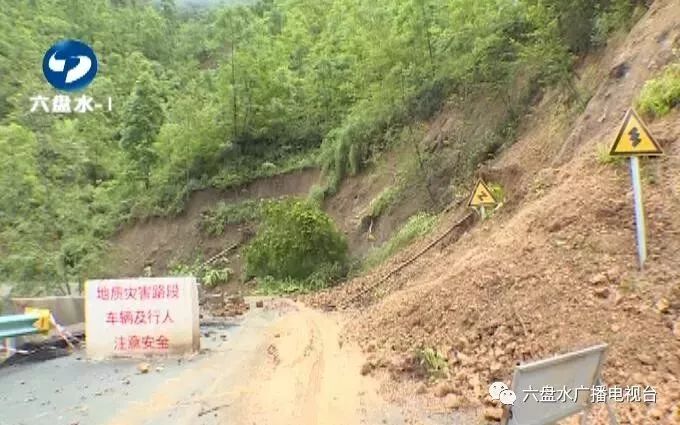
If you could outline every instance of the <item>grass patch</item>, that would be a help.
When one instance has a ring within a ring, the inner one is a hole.
[[[391,239],[379,247],[370,252],[366,258],[365,265],[367,268],[371,268],[387,259],[416,239],[425,235],[433,229],[436,222],[437,217],[433,215],[425,213],[418,213],[410,218]]]
[[[636,102],[637,109],[644,114],[659,117],[663,116],[669,113],[671,109],[680,104],[680,63],[676,63],[668,66],[662,74],[656,78],[647,81],[644,86]]]
[[[269,161],[262,162],[262,159],[252,159],[239,166],[231,166],[212,178],[209,185],[215,188],[224,190],[240,186],[261,178],[266,178],[295,171],[317,166],[318,149],[311,149],[309,150],[289,155],[277,162]]]
[[[229,268],[225,267],[223,268],[207,268],[203,274],[202,279],[204,286],[211,288],[227,283],[234,272]]]
[[[276,295],[299,294],[308,293],[328,288],[336,284],[345,272],[343,265],[337,264],[325,265],[321,267],[311,275],[304,279],[286,278],[275,278],[271,276],[266,276],[257,279],[258,286],[254,293],[257,295]]]
[[[596,148],[596,158],[598,163],[604,165],[617,165],[622,164],[625,158],[623,157],[610,155],[611,146],[604,143],[599,143]]]
[[[257,221],[261,219],[263,205],[267,202],[273,201],[251,200],[238,203],[232,203],[220,202],[215,208],[205,211],[202,215],[200,225],[201,231],[214,236],[221,235],[224,231],[227,225]]]
[[[400,187],[396,186],[392,186],[386,188],[380,192],[380,194],[372,200],[369,206],[370,216],[373,217],[378,217],[389,210],[389,209],[398,199],[402,191]]]
[[[322,207],[325,196],[326,189],[320,185],[316,184],[311,187],[308,196],[308,201],[317,206]]]
[[[303,282],[291,278],[285,279],[276,279],[270,276],[265,277],[257,280],[258,287],[254,292],[255,295],[264,295],[269,296],[276,295],[301,294],[311,292]]]

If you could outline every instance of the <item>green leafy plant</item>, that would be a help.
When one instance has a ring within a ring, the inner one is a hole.
[[[224,268],[220,269],[214,268],[209,268],[202,273],[201,281],[204,285],[209,288],[213,288],[219,285],[227,283],[229,279],[232,274],[232,270],[229,268]]]
[[[265,276],[258,279],[258,287],[255,293],[262,295],[286,295],[296,293],[307,293],[327,288],[338,280],[337,279],[345,274],[345,267],[341,267],[338,263],[333,263],[335,264],[322,266],[318,270],[308,277],[304,279],[296,279],[290,278],[278,279],[271,276]]]
[[[629,0],[612,0],[609,5],[596,15],[592,40],[595,45],[604,45],[611,34],[617,31],[624,32],[629,31],[633,23],[643,12],[644,8],[638,6],[633,2]]]
[[[327,280],[331,274],[341,274],[347,264],[347,244],[344,237],[335,227],[331,219],[315,205],[307,201],[296,199],[290,199],[281,202],[268,204],[264,210],[263,221],[254,240],[247,246],[245,252],[247,277],[270,278],[278,280],[290,279],[308,283],[313,281],[315,275]],[[323,273],[325,269],[333,273]]]
[[[288,278],[284,279],[276,279],[270,276],[266,276],[258,280],[258,286],[255,292],[258,295],[286,295],[298,293],[299,294],[309,292],[307,286],[302,282],[298,280]]]
[[[416,239],[425,235],[431,231],[436,223],[437,217],[426,213],[418,213],[410,218],[400,229],[400,230],[385,243],[368,254],[364,262],[365,266],[370,268],[382,262],[393,255]]]
[[[233,274],[232,269],[221,264],[215,264],[207,265],[197,258],[192,264],[188,264],[177,262],[171,265],[169,269],[170,275],[177,276],[193,276],[197,278],[199,282],[207,288],[211,288],[228,283]]]
[[[659,117],[663,116],[669,113],[671,109],[680,103],[680,63],[676,63],[668,66],[660,76],[646,82],[636,102],[637,107],[642,113]]]
[[[448,364],[446,357],[433,348],[416,349],[415,357],[419,366],[430,378],[435,379],[446,377],[449,371]]]
[[[194,266],[181,263],[175,263],[169,267],[169,274],[172,276],[188,276],[197,274],[197,268]]]
[[[502,185],[497,183],[488,183],[487,185],[497,203],[499,205],[504,203],[506,199],[505,200],[506,195],[505,191]]]
[[[324,201],[325,195],[325,188],[320,185],[313,185],[310,190],[308,196],[308,200],[315,205],[320,207]]]

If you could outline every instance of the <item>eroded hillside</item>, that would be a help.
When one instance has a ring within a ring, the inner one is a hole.
[[[364,306],[352,313],[356,316],[346,333],[359,340],[372,357],[368,365],[377,373],[388,373],[403,386],[387,385],[397,399],[422,398],[439,407],[492,405],[487,388],[494,379],[508,381],[515,361],[536,359],[604,342],[610,345],[603,378],[610,386],[651,385],[658,390],[658,405],[616,404],[619,420],[629,424],[680,423],[680,271],[680,171],[680,111],[650,122],[650,129],[666,151],[664,158],[643,160],[643,180],[650,256],[642,272],[637,269],[631,191],[627,163],[605,163],[598,154],[601,145],[610,146],[623,117],[644,84],[670,62],[677,61],[680,42],[680,3],[658,0],[619,46],[591,63],[590,78],[597,82],[597,89],[580,116],[563,120],[559,99],[544,98],[522,124],[519,141],[481,172],[504,186],[508,202],[489,220],[478,224],[458,239],[446,238],[411,264],[373,289],[363,293],[389,271],[421,250],[430,241],[423,241],[371,274],[316,299],[321,304]],[[432,346],[447,357],[451,375],[431,386],[415,376],[415,349]],[[463,206],[446,214],[431,241],[463,215]],[[445,404],[436,398],[447,396]],[[598,412],[604,424],[604,412]]]
[[[139,221],[120,230],[112,241],[109,274],[113,276],[137,276],[143,274],[146,267],[148,272],[154,274],[165,274],[174,266],[181,264],[190,264],[198,259],[204,261],[219,253],[230,246],[239,246],[250,238],[253,232],[252,223],[229,224],[216,236],[201,230],[201,225],[204,214],[219,203],[236,204],[250,200],[271,199],[288,196],[305,196],[318,179],[320,173],[314,169],[306,169],[269,178],[261,179],[239,188],[228,191],[209,189],[193,192],[184,211],[176,217],[153,217]],[[241,271],[241,261],[235,255],[229,263],[236,273]]]
[[[358,340],[371,356],[365,370],[390,375],[387,386],[394,399],[403,401],[414,396],[438,409],[488,407],[487,416],[494,417],[499,413],[487,395],[487,383],[499,379],[508,381],[514,362],[535,359],[605,341],[611,347],[603,377],[609,385],[652,385],[659,393],[658,406],[617,405],[619,419],[628,424],[678,422],[680,359],[680,232],[679,111],[658,119],[649,118],[650,129],[665,150],[664,158],[643,160],[643,175],[650,255],[644,271],[637,270],[631,193],[627,163],[608,160],[602,153],[612,141],[623,116],[639,94],[644,83],[677,59],[680,40],[680,5],[671,0],[657,0],[627,36],[612,40],[607,48],[583,58],[576,71],[577,102],[560,90],[549,90],[534,97],[517,128],[516,143],[494,147],[503,153],[477,169],[475,174],[504,188],[505,203],[485,222],[470,216],[451,232],[451,225],[468,216],[464,201],[474,179],[460,180],[471,156],[478,157],[465,142],[482,138],[487,130],[503,124],[508,118],[493,97],[476,96],[470,108],[461,108],[453,97],[436,116],[424,123],[415,152],[408,143],[378,156],[374,164],[355,176],[347,177],[322,205],[349,238],[353,252],[362,256],[389,239],[402,223],[418,211],[441,211],[435,232],[373,269],[336,289],[306,299],[317,305],[348,308],[353,318],[345,333]],[[307,194],[321,179],[316,170],[257,181],[263,191],[247,189],[244,193],[197,192],[180,218],[154,219],[125,230],[116,239],[117,246],[139,247],[128,251],[125,272],[136,275],[149,263],[165,271],[172,260],[212,255],[227,245],[243,239],[239,226],[228,226],[221,237],[196,236],[200,214],[217,202]],[[373,217],[374,201],[403,177],[399,161],[423,152],[447,159],[432,179],[405,190],[390,209]],[[430,346],[447,357],[449,377],[426,385],[415,369],[414,351]],[[457,178],[444,179],[447,172]]]

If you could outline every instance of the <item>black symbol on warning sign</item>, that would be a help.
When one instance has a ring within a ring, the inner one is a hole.
[[[481,201],[484,201],[487,197],[486,193],[483,193],[483,192],[479,194],[478,197]]]
[[[630,138],[633,148],[637,147],[641,142],[639,130],[638,131],[637,127],[633,127],[629,133]]]

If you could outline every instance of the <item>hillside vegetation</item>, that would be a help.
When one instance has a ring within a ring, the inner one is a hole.
[[[0,193],[0,280],[48,290],[101,273],[106,242],[121,224],[133,219],[180,212],[192,190],[205,187],[230,188],[254,179],[312,165],[324,170],[324,182],[313,191],[316,201],[334,194],[345,176],[358,173],[392,144],[418,137],[418,123],[431,117],[448,100],[464,103],[481,96],[496,99],[503,113],[499,124],[466,140],[462,158],[454,164],[414,144],[418,167],[430,192],[430,185],[454,166],[459,180],[514,138],[516,129],[529,103],[547,86],[560,86],[576,101],[586,101],[589,94],[579,93],[571,83],[574,61],[590,50],[603,45],[612,29],[626,29],[645,2],[626,0],[388,0],[372,2],[353,0],[264,0],[252,6],[223,5],[206,9],[179,10],[173,1],[82,0],[27,2],[0,0]],[[99,75],[85,93],[99,100],[111,97],[113,109],[85,114],[49,114],[31,110],[31,98],[40,94],[52,98],[56,93],[45,83],[40,66],[44,53],[57,39],[78,38],[92,45],[100,61]]]

